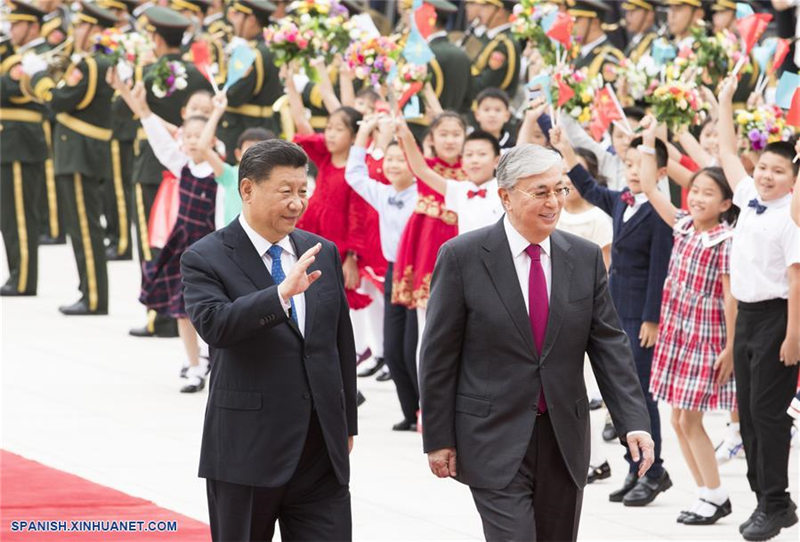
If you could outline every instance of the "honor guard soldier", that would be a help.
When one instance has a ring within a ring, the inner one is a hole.
[[[41,54],[49,47],[40,35],[41,26],[45,13],[27,3],[13,2],[5,18],[10,24],[10,39],[4,46],[8,48],[0,65],[0,208],[2,215],[0,221],[9,270],[9,279],[0,289],[1,296],[24,296],[36,294],[38,272],[39,204],[43,195],[47,149],[43,127],[44,107],[22,93],[20,86],[23,56]]]
[[[519,81],[521,46],[511,32],[511,24],[508,20],[515,2],[506,0],[468,0],[467,6],[471,13],[475,11],[482,24],[487,28],[483,38],[486,44],[471,65],[472,85],[471,92],[473,97],[480,93],[484,89],[492,87],[502,89],[512,98],[516,93]]]
[[[62,0],[47,0],[38,2],[39,8],[46,13],[42,27],[42,35],[51,47],[59,45],[68,39],[71,31],[72,17],[72,13],[70,10],[69,3]]]
[[[194,63],[192,48],[193,43],[200,41],[207,43],[212,67],[216,83],[221,87],[224,83],[226,75],[225,68],[225,55],[223,43],[220,39],[214,37],[204,25],[206,14],[211,6],[210,0],[170,0],[170,8],[178,12],[191,21],[191,27],[184,33],[182,44],[183,60],[189,63]]]
[[[737,6],[737,2],[733,0],[715,0],[711,6],[713,28],[713,32],[719,32],[726,30],[735,31],[735,26]],[[742,4],[747,2],[738,2]]]
[[[659,5],[657,0],[627,0],[621,4],[625,14],[626,27],[629,34],[628,44],[624,51],[624,55],[634,63],[638,63],[639,59],[651,50],[652,44],[658,35],[656,31],[656,9]]]
[[[593,78],[600,73],[604,82],[614,83],[616,77],[615,67],[624,57],[623,53],[611,44],[603,28],[603,17],[608,8],[607,4],[600,0],[567,0],[568,6],[567,13],[575,18],[573,33],[580,47],[575,63],[576,68],[586,68],[588,77]]]
[[[229,163],[235,163],[234,152],[239,135],[246,129],[258,127],[270,130],[274,133],[280,133],[280,125],[273,116],[272,104],[283,94],[283,86],[279,78],[279,71],[275,64],[273,56],[264,40],[263,29],[269,22],[271,13],[275,10],[275,6],[267,0],[234,0],[229,11],[229,19],[234,29],[235,35],[248,41],[253,49],[256,59],[246,75],[227,90],[228,107],[218,131],[219,136],[226,146]]]
[[[146,66],[141,75],[146,91],[148,105],[155,115],[176,126],[182,126],[181,110],[190,95],[199,90],[213,91],[211,84],[193,65],[182,61],[181,45],[184,33],[191,26],[191,21],[176,11],[162,6],[152,6],[143,11],[143,26],[154,44],[155,58],[181,62],[185,68],[187,85],[184,89],[177,89],[168,96],[158,97],[153,93],[154,68],[157,64]],[[138,249],[141,263],[149,262],[157,256],[157,249],[150,246],[148,227],[151,210],[165,170],[148,143],[143,129],[139,129],[137,137],[138,154],[134,167],[134,191],[133,195],[134,221],[139,242]],[[141,337],[177,337],[177,326],[174,319],[149,311],[146,326],[129,330],[130,335]]]
[[[669,32],[672,37],[672,42],[679,50],[685,46],[691,47],[693,40],[691,33],[692,28],[699,21],[703,21],[705,13],[702,0],[665,0],[665,4],[668,6],[667,21]]]
[[[99,315],[108,313],[108,285],[103,233],[100,217],[102,210],[101,182],[111,178],[111,100],[113,93],[105,78],[110,65],[107,59],[91,52],[94,36],[117,23],[114,14],[94,4],[84,3],[74,18],[74,52],[70,64],[59,82],[39,67],[31,69],[30,87],[35,98],[47,104],[57,114],[54,132],[55,148],[55,173],[60,197],[59,201],[65,208],[65,226],[73,247],[80,279],[81,298],[71,305],[62,306],[59,310],[65,315]]]
[[[465,52],[449,40],[445,27],[447,19],[451,14],[457,11],[458,7],[447,0],[424,0],[435,8],[436,16],[432,33],[428,36],[427,40],[434,57],[427,65],[431,85],[443,110],[456,111],[463,114],[468,114],[471,104],[471,61]],[[417,140],[421,142],[429,124],[429,120],[424,114],[424,104],[420,98],[420,116],[416,118],[407,118],[408,125]]]
[[[139,126],[139,122],[121,98],[115,94],[112,100],[112,129],[111,152],[112,174],[111,182],[106,183],[103,188],[104,202],[104,214],[106,221],[106,260],[132,260],[131,220],[132,180],[134,156],[134,144]],[[98,0],[98,5],[113,12],[117,17],[117,28],[124,33],[132,32],[133,13],[138,4],[137,0]]]
[[[738,2],[731,0],[714,0],[711,7],[713,27],[711,31],[715,33],[727,30],[739,36],[735,23],[736,21],[737,3],[750,5],[746,0],[742,0]],[[742,69],[738,85],[733,97],[733,109],[746,109],[746,102],[753,91],[760,76],[760,67],[758,62],[753,58],[751,53],[750,63]],[[716,86],[709,85],[714,91]],[[713,85],[719,83],[714,80]]]

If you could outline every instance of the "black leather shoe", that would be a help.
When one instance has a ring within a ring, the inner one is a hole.
[[[689,513],[682,523],[686,525],[710,525],[715,523],[720,519],[731,514],[732,512],[732,508],[730,500],[726,500],[721,506],[705,499],[700,499],[703,501],[715,507],[715,513],[711,516],[703,516],[696,513]]]
[[[592,469],[589,473],[587,479],[587,484],[590,484],[598,480],[609,478],[611,475],[611,470],[609,465],[607,461],[598,466]]]
[[[609,496],[609,501],[614,502],[622,502],[626,494],[633,489],[636,484],[637,480],[637,475],[634,473],[627,473],[624,483],[621,489],[611,493]]]
[[[156,322],[151,331],[151,329],[146,325],[139,328],[131,328],[129,331],[129,335],[137,337],[148,337],[171,338],[178,337],[177,325],[175,321],[170,319],[163,322]]]
[[[61,245],[66,244],[66,236],[62,235],[58,237],[54,238],[47,235],[39,235],[39,245]]]
[[[357,394],[357,407],[361,406],[366,400],[365,396],[358,389]]]
[[[108,315],[108,310],[97,310],[93,311],[89,310],[88,303],[82,299],[70,305],[64,305],[59,307],[60,312],[65,315]]]
[[[364,368],[360,370],[357,374],[358,377],[368,377],[372,376],[378,372],[385,364],[384,358],[375,358],[375,365],[369,368]]]
[[[199,383],[188,384],[181,388],[180,393],[193,393],[198,392],[204,389],[205,385],[205,380],[200,378]]]
[[[130,252],[119,254],[116,246],[112,245],[105,248],[106,261],[127,261],[132,259],[132,255]]]
[[[387,369],[385,370],[384,370],[376,377],[376,381],[381,382],[386,382],[392,380],[392,376],[390,371]]]
[[[35,296],[37,292],[19,292],[17,288],[10,284],[4,284],[0,289],[0,296],[8,297],[25,296]]]
[[[694,514],[693,512],[686,510],[684,510],[680,512],[678,518],[677,516],[676,522],[681,523],[683,523],[686,518]]]
[[[739,530],[740,534],[744,532],[744,531],[754,520],[757,514],[761,512],[757,507],[751,514],[747,520],[745,520],[741,525],[740,523]]]
[[[761,512],[756,513],[751,523],[745,527],[742,533],[741,533],[745,540],[752,541],[765,541],[774,537],[780,533],[781,529],[790,527],[797,523],[798,519],[795,510],[795,505],[789,508],[771,513]]]
[[[623,505],[632,507],[645,506],[651,502],[656,498],[658,494],[669,489],[672,485],[671,479],[665,470],[659,478],[653,479],[646,476],[639,479],[633,489],[624,496],[623,501]]]
[[[416,432],[417,428],[416,422],[408,420],[404,420],[392,426],[392,431],[407,431]]]
[[[605,425],[602,431],[602,436],[603,440],[607,442],[615,440],[617,437],[617,433],[615,428],[612,422],[608,420]]]

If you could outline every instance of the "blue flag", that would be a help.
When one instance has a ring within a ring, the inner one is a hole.
[[[790,109],[793,96],[795,92],[800,86],[800,75],[785,70],[778,83],[776,91],[775,100],[776,104],[783,109]]]
[[[425,65],[429,62],[434,59],[434,55],[429,46],[425,38],[423,38],[416,24],[415,12],[422,6],[422,0],[414,0],[410,17],[410,31],[402,55],[409,63],[419,65]]]
[[[655,62],[660,65],[663,65],[677,56],[677,51],[675,47],[664,39],[660,38],[653,42],[651,50],[651,55]]]
[[[552,98],[550,90],[550,84],[551,76],[547,73],[541,73],[530,81],[528,84],[528,89],[533,89],[538,86],[543,93],[547,101],[547,103],[552,105]]]
[[[775,52],[777,45],[777,38],[768,38],[761,44],[754,46],[751,52],[753,57],[759,65],[761,71],[763,72],[767,70],[768,64],[771,60]]]
[[[753,8],[748,4],[740,2],[736,2],[736,18],[739,19],[755,14]]]
[[[558,10],[553,10],[542,18],[540,24],[546,34],[550,29],[554,23],[556,19],[558,14]]]
[[[229,62],[227,80],[222,90],[227,90],[245,76],[250,68],[253,64],[256,58],[255,52],[247,45],[240,45],[233,50]]]

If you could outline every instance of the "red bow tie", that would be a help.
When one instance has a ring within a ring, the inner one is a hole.
[[[480,189],[478,190],[472,191],[474,190],[468,191],[467,195],[468,199],[471,199],[475,197],[485,198],[487,194],[487,190],[485,189]]]
[[[635,202],[635,198],[631,191],[624,191],[621,195],[621,200],[629,206],[631,207],[634,206]]]

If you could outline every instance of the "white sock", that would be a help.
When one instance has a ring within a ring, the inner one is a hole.
[[[694,513],[699,513],[698,511],[704,503],[699,499],[703,498],[704,493],[707,488],[704,486],[698,488],[697,496],[691,507],[690,507],[688,511]]]
[[[204,368],[199,365],[197,366],[190,366],[187,372],[187,377],[189,381],[189,384],[199,384],[200,381],[202,381],[205,374]]]
[[[717,509],[712,503],[719,505],[722,505],[728,498],[727,492],[721,486],[715,489],[703,488],[704,491],[701,492],[701,498],[710,502],[700,502],[700,507],[695,513],[702,516],[707,517],[713,516]]]

